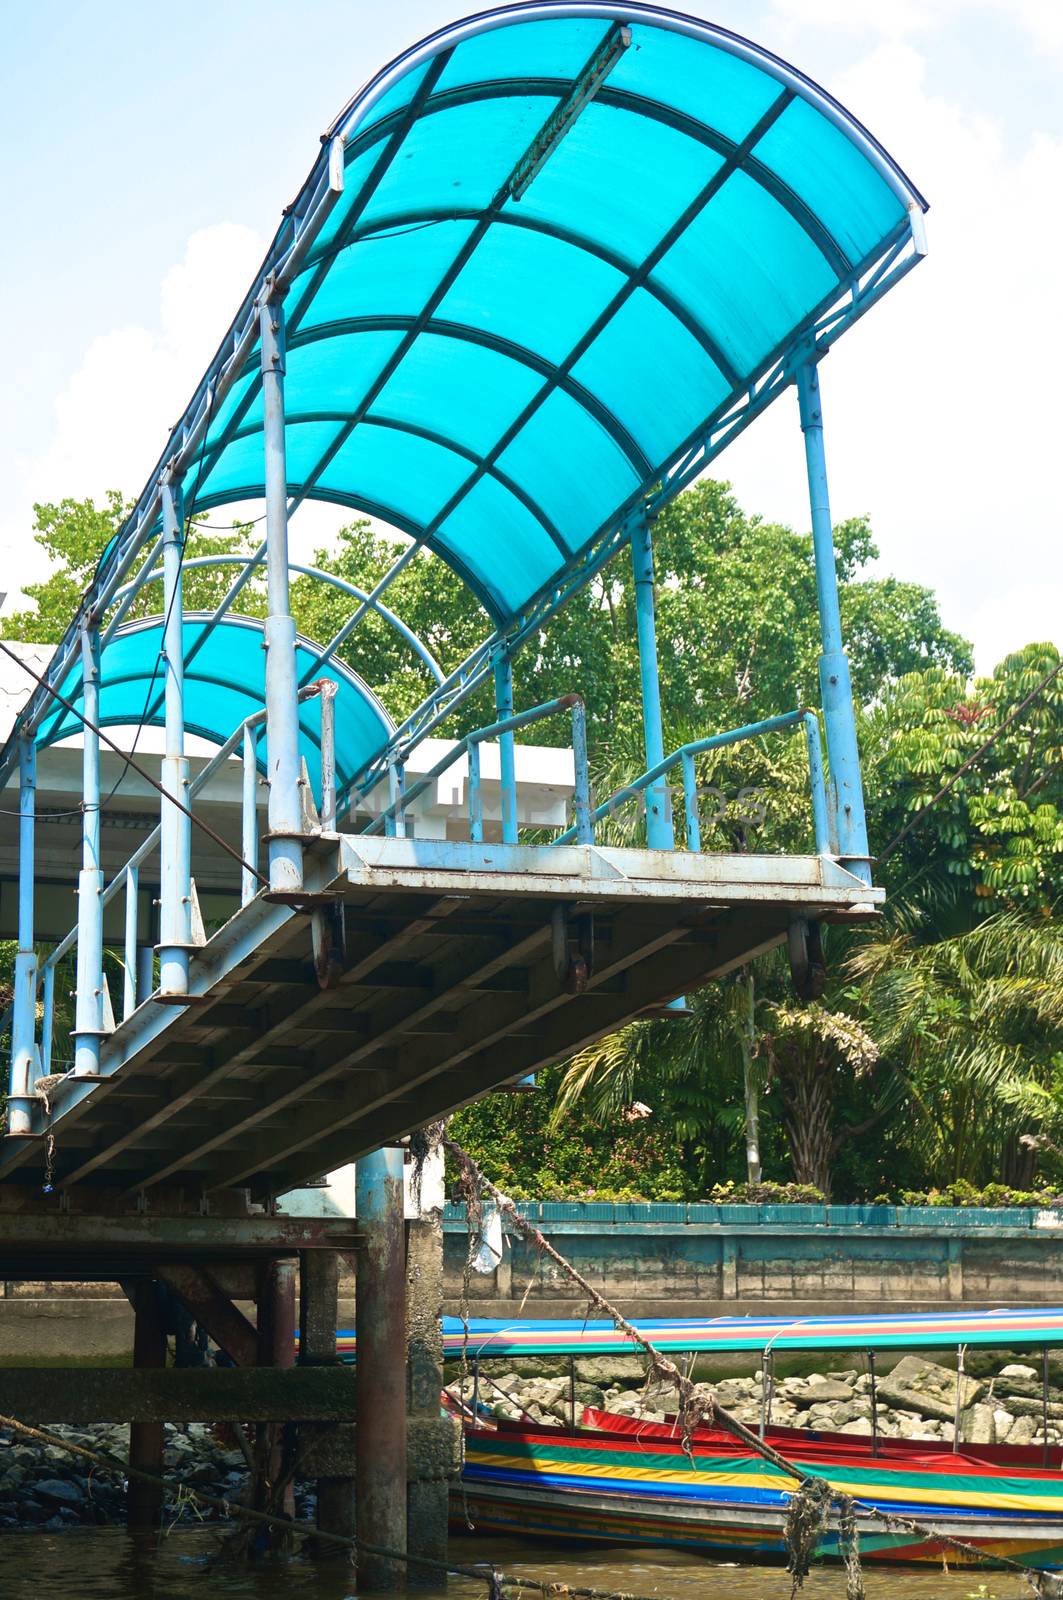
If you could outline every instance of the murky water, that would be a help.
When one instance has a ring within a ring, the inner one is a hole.
[[[182,1529],[156,1539],[133,1538],[120,1529],[74,1529],[64,1533],[20,1532],[0,1535],[0,1597],[4,1600],[231,1600],[352,1600],[357,1591],[348,1566],[297,1559],[253,1567],[220,1565],[218,1530]],[[789,1581],[782,1569],[723,1566],[692,1555],[659,1551],[571,1551],[508,1541],[454,1539],[450,1557],[461,1565],[493,1560],[505,1573],[671,1600],[789,1600]],[[1026,1600],[1030,1592],[1017,1574],[870,1571],[865,1574],[868,1600]],[[804,1600],[844,1600],[844,1578],[835,1570],[815,1570],[803,1589]],[[454,1578],[446,1592],[448,1600],[483,1600],[484,1587],[466,1578]],[[426,1600],[442,1600],[441,1592],[421,1591]]]

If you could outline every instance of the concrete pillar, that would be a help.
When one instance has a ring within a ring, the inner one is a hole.
[[[338,1315],[339,1254],[329,1249],[303,1252],[300,1270],[300,1314],[299,1365],[338,1365],[336,1342]],[[321,1531],[349,1537],[355,1535],[355,1480],[349,1476],[322,1476],[317,1479],[316,1524]],[[333,1547],[324,1546],[322,1554],[335,1554]]]
[[[436,1208],[409,1224],[407,1236],[407,1398],[409,1417],[408,1443],[411,1453],[407,1491],[407,1535],[409,1552],[441,1563],[447,1560],[450,1453],[452,1423],[440,1418],[440,1396],[443,1380],[442,1308],[443,1302],[443,1246],[442,1213]],[[409,1586],[439,1588],[440,1577],[427,1569],[411,1566],[408,1576]]]
[[[133,1295],[135,1320],[134,1331],[133,1362],[135,1368],[165,1368],[167,1348],[156,1283],[152,1278],[137,1279]],[[161,1521],[164,1499],[164,1487],[130,1477],[127,1498],[127,1518],[130,1531],[153,1530]],[[163,1466],[164,1424],[160,1422],[140,1422],[130,1424],[129,1466],[161,1476]]]
[[[357,1436],[356,1491],[357,1533],[363,1542],[402,1551],[406,1549],[406,1297],[403,1207],[403,1155],[400,1149],[386,1148],[358,1161],[356,1171],[356,1214],[362,1242],[357,1265]],[[400,1589],[406,1584],[405,1564],[360,1553],[358,1560],[358,1592]]]

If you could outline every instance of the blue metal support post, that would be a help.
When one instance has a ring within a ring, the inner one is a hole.
[[[358,1538],[365,1543],[402,1552],[407,1548],[406,1337],[403,1153],[400,1148],[386,1147],[358,1160],[356,1167],[356,1218],[363,1245],[357,1256],[356,1484],[355,1497]],[[401,1565],[384,1557],[360,1552],[358,1558],[358,1591],[405,1588],[406,1574]]]
[[[295,623],[290,613],[284,388],[285,340],[283,304],[272,296],[263,303],[260,316],[262,381],[263,385],[268,612],[265,624],[266,672],[269,871],[270,891],[275,894],[298,894],[303,884],[302,808],[300,801],[300,770]]]
[[[36,747],[32,735],[23,735],[19,741],[19,815],[18,944],[15,965],[11,1031],[11,1050],[8,1128],[12,1134],[28,1134],[31,1130],[31,1105],[38,1060],[35,1037],[35,1011],[37,962],[34,944],[34,846],[36,771]]]
[[[642,519],[634,526],[630,540],[634,582],[641,683],[645,754],[648,769],[657,766],[664,758],[663,731],[655,618],[654,575],[651,534],[648,519]],[[662,776],[646,789],[647,843],[651,849],[674,850],[674,832],[671,801],[666,778]]]
[[[500,766],[502,843],[515,845],[518,841],[517,804],[515,760],[515,735],[511,730],[499,736]],[[496,718],[499,722],[514,715],[514,699],[512,661],[503,646],[493,653]]]
[[[166,472],[161,486],[164,578],[164,638],[165,750],[160,778],[167,793],[186,807],[189,803],[188,762],[184,752],[184,663],[182,566],[184,525],[181,486]],[[161,802],[160,961],[159,1001],[180,1003],[188,994],[189,955],[192,942],[191,892],[191,826],[189,816],[165,799]]]
[[[835,558],[824,447],[822,408],[817,364],[810,359],[796,369],[800,416],[805,445],[822,646],[819,669],[837,853],[845,867],[870,887],[871,873],[863,793],[848,660],[843,650]]]
[[[100,702],[100,648],[97,630],[86,618],[81,625],[81,651],[85,724],[83,728],[83,797],[82,865],[78,882],[78,928],[76,978],[74,1071],[78,1075],[98,1073],[101,1038],[104,1034],[103,949],[103,894],[105,885],[100,852],[100,742],[98,733]]]

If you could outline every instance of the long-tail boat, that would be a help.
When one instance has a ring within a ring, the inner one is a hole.
[[[479,1531],[571,1542],[685,1548],[719,1559],[761,1561],[785,1556],[784,1524],[796,1481],[734,1434],[698,1427],[685,1439],[679,1421],[649,1422],[574,1405],[568,1427],[485,1419],[475,1411],[466,1423],[463,1483],[453,1496],[455,1526],[465,1527],[466,1514]],[[873,1419],[871,1436],[775,1427],[762,1415],[760,1436],[802,1475],[821,1479],[856,1502],[861,1558],[865,1561],[960,1566],[1015,1561],[1040,1570],[1063,1568],[1063,1450],[1057,1445],[982,1445],[882,1438]],[[663,1352],[760,1350],[769,1371],[773,1352],[955,1348],[995,1345],[1015,1352],[1063,1344],[1063,1310],[1041,1309],[922,1316],[639,1323],[640,1330]],[[474,1372],[483,1360],[543,1354],[577,1356],[632,1351],[630,1341],[606,1323],[527,1322],[509,1325],[477,1320],[471,1324],[465,1353]],[[817,1556],[839,1558],[839,1517],[835,1506],[819,1541]],[[464,1331],[448,1320],[444,1343],[453,1356],[465,1341]],[[1047,1360],[1043,1360],[1045,1431],[1049,1417]]]

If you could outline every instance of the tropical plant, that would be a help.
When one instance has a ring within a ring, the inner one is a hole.
[[[862,987],[862,1004],[882,1054],[904,1082],[912,1108],[908,1134],[928,1170],[944,1180],[1003,1181],[1030,1188],[1041,1133],[1053,1137],[1063,1126],[1063,920],[1012,912],[990,917],[966,934],[923,945],[906,933],[870,943],[850,955],[849,972]]]

